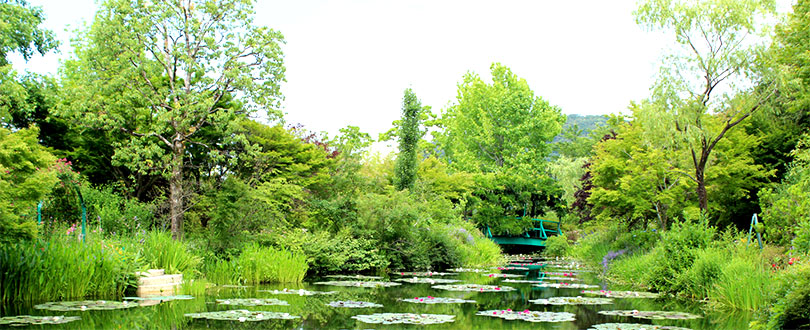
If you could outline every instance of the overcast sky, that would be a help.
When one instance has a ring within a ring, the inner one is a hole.
[[[565,114],[606,114],[624,111],[631,100],[640,100],[647,95],[663,51],[673,41],[664,36],[644,31],[635,24],[632,14],[636,4],[633,0],[504,1],[436,0],[380,1],[360,0],[335,1],[321,0],[258,0],[256,5],[257,23],[282,31],[287,42],[284,47],[287,82],[283,84],[283,109],[287,123],[300,123],[310,130],[336,133],[339,128],[354,124],[374,136],[387,130],[400,115],[400,106],[404,88],[412,88],[424,105],[430,105],[437,113],[456,99],[457,85],[466,71],[473,71],[489,80],[489,67],[494,62],[501,62],[527,81],[535,93],[562,109]],[[97,7],[93,0],[30,0],[33,5],[42,6],[46,15],[45,27],[55,31],[62,44],[60,53],[34,58],[26,64],[19,58],[10,58],[19,69],[49,74],[56,74],[60,59],[70,55],[69,40],[75,35],[71,32],[83,22],[90,23]]]

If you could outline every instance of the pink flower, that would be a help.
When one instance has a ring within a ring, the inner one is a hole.
[[[527,309],[525,310],[521,313],[526,313],[526,314],[530,313],[530,310]]]
[[[495,290],[500,290],[500,288],[498,287],[496,287]]]
[[[512,312],[512,310],[511,309],[507,309],[507,312]]]

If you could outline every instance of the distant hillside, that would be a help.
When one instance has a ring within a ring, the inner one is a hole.
[[[597,127],[597,125],[603,124],[607,122],[607,118],[603,115],[584,115],[572,114],[567,116],[567,120],[563,126],[563,131],[569,127],[576,125],[582,130],[581,136],[585,136],[593,129]]]

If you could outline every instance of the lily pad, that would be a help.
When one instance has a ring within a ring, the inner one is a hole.
[[[176,300],[189,300],[194,299],[194,297],[189,295],[177,295],[173,296],[159,296],[137,297],[124,297],[125,300],[133,300],[137,301],[150,300],[169,301]]]
[[[410,303],[425,304],[440,304],[463,303],[477,303],[473,300],[467,300],[455,298],[436,297],[428,296],[426,297],[415,297],[411,299],[407,299],[401,298],[397,300]]]
[[[579,289],[596,288],[600,287],[597,285],[593,285],[577,283],[557,282],[559,283],[544,283],[533,285],[537,287],[552,288],[566,288]]]
[[[575,321],[575,314],[566,312],[543,312],[526,310],[518,312],[509,309],[505,310],[486,310],[477,312],[476,315],[495,317],[502,318],[508,320],[519,320],[531,322],[560,322]]]
[[[536,284],[543,283],[543,281],[541,280],[522,280],[508,279],[509,278],[505,279],[501,282],[510,283],[527,283]]]
[[[615,316],[625,316],[646,319],[669,319],[684,320],[701,318],[704,316],[682,312],[660,311],[649,311],[627,310],[614,310],[612,311],[598,311],[599,314]]]
[[[543,280],[563,281],[582,281],[581,279],[574,277],[564,277],[550,276],[546,276],[548,277],[543,277]]]
[[[576,297],[550,297],[552,298],[542,299],[529,300],[529,302],[536,304],[549,305],[588,305],[609,304],[613,304],[613,299],[607,298]]]
[[[280,305],[285,306],[290,305],[285,301],[273,298],[234,298],[232,299],[218,299],[215,301],[219,304],[226,305],[252,306],[259,306]]]
[[[430,284],[443,283],[453,283],[460,282],[460,280],[449,279],[431,278],[422,278],[414,277],[412,278],[402,278],[394,280],[397,281],[412,283],[426,283]]]
[[[515,289],[511,287],[507,286],[484,285],[476,284],[449,284],[445,285],[435,285],[431,288],[446,290],[451,291],[460,291],[491,292],[514,291]]]
[[[526,276],[524,275],[510,274],[494,273],[490,273],[488,274],[482,274],[482,275],[495,278],[522,278]]]
[[[358,308],[370,308],[383,307],[383,305],[371,302],[355,301],[333,301],[326,305],[333,307]]]
[[[396,313],[377,313],[369,315],[357,315],[350,317],[365,323],[380,324],[417,324],[424,325],[445,323],[454,322],[455,315],[431,314]]]
[[[457,273],[445,272],[434,272],[431,271],[427,272],[402,272],[394,273],[403,276],[448,276],[457,275]]]
[[[595,295],[601,295],[606,297],[617,298],[657,298],[661,295],[657,293],[648,292],[626,291],[595,290],[585,290],[580,293]]]
[[[578,275],[578,274],[574,272],[564,272],[550,271],[546,271],[542,273],[548,276],[555,276],[574,277]]]
[[[233,285],[227,284],[229,285],[220,285],[220,287],[225,288],[239,288],[237,289],[248,288],[252,286],[238,285]]]
[[[131,308],[139,306],[135,303],[131,303],[126,301],[121,302],[115,301],[106,301],[102,300],[94,301],[86,300],[88,301],[74,301],[52,302],[36,305],[33,307],[36,309],[40,309],[56,311],[76,311],[99,310],[111,310]]]
[[[0,317],[0,325],[19,326],[36,325],[57,324],[61,324],[79,320],[82,318],[75,316],[39,316],[21,315],[19,316],[12,316]]]
[[[285,313],[262,311],[234,310],[229,310],[227,311],[196,313],[183,314],[184,316],[194,318],[201,318],[214,320],[237,321],[241,322],[250,321],[260,321],[274,319],[283,319],[287,320],[291,319],[300,318],[300,316],[296,316]]]
[[[258,290],[258,292],[261,292],[275,294],[286,294],[303,296],[324,295],[329,295],[339,293],[336,291],[312,291],[301,289],[296,290],[286,289],[281,290]]]
[[[501,270],[529,270],[531,269],[527,267],[517,266],[509,266],[505,267],[493,267],[494,269]]]
[[[357,274],[359,275],[330,275],[324,276],[328,278],[347,279],[368,280],[380,280],[384,278],[379,276],[373,276],[361,275]]]
[[[647,324],[627,323],[606,323],[593,325],[587,330],[692,330],[689,328],[680,327],[672,326],[667,326]]]
[[[461,268],[453,268],[455,269],[450,269],[447,271],[452,272],[460,273],[465,272],[471,272],[476,273],[489,272],[489,270],[483,269],[462,268]]]
[[[375,281],[327,281],[325,282],[316,282],[312,284],[329,285],[334,286],[357,287],[371,288],[376,287],[385,287],[398,286],[402,283],[391,282]]]

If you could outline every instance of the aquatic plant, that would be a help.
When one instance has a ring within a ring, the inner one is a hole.
[[[371,302],[358,301],[354,301],[348,300],[350,301],[333,301],[327,304],[329,306],[334,307],[357,308],[374,308],[383,307],[383,305]]]
[[[552,298],[542,299],[529,300],[529,302],[536,304],[549,305],[588,305],[609,304],[613,304],[613,299],[607,298],[574,297],[550,297]]]
[[[447,271],[452,272],[458,273],[465,272],[472,272],[476,273],[487,272],[489,271],[485,269],[463,268],[453,268],[455,269],[450,269]]]
[[[541,280],[522,280],[508,279],[509,278],[505,279],[501,282],[510,283],[527,283],[536,284],[543,283],[543,281]]]
[[[71,301],[51,302],[35,305],[34,308],[39,309],[57,311],[77,311],[100,310],[108,310],[123,309],[137,307],[138,305],[134,303],[114,301],[96,300],[98,301],[85,300],[87,301]]]
[[[396,313],[374,313],[376,314],[364,315],[357,315],[350,317],[364,323],[379,324],[417,324],[424,325],[445,323],[454,322],[456,315],[430,314]]]
[[[376,276],[361,275],[357,274],[359,275],[330,275],[324,276],[328,278],[347,279],[368,280],[380,280],[384,277]]]
[[[553,288],[559,288],[557,289],[564,288],[580,289],[591,288],[598,288],[598,285],[593,285],[578,283],[574,283],[561,282],[557,283],[543,283],[532,285],[536,287]]]
[[[477,303],[473,300],[467,300],[455,298],[434,297],[430,296],[425,297],[404,298],[396,299],[399,301],[411,303],[424,304],[440,304],[463,303]]]
[[[315,282],[312,284],[327,285],[335,286],[356,287],[372,288],[375,287],[385,287],[398,286],[402,283],[391,282],[375,281],[326,281],[324,282]]]
[[[613,310],[611,311],[599,311],[598,313],[603,315],[618,316],[623,316],[646,319],[673,319],[684,320],[700,318],[704,316],[682,312],[660,311],[649,311],[627,310]]]
[[[580,293],[596,295],[601,295],[606,297],[617,298],[656,298],[661,297],[659,293],[646,292],[628,291],[593,290],[584,290]]]
[[[178,300],[189,300],[194,299],[194,297],[189,295],[176,295],[172,296],[159,296],[137,297],[124,297],[125,300],[136,300],[134,301],[151,300],[167,301]]]
[[[488,274],[481,274],[484,276],[499,278],[518,278],[525,277],[525,275],[509,274],[494,273],[490,273]]]
[[[398,281],[410,283],[414,284],[415,283],[425,283],[429,284],[444,283],[453,283],[460,282],[460,280],[451,279],[431,278],[422,278],[414,277],[412,278],[403,278],[397,279],[394,281]]]
[[[285,301],[273,298],[234,298],[232,299],[218,299],[215,301],[219,304],[226,305],[255,306],[281,305],[285,306],[290,305]]]
[[[601,324],[592,325],[588,330],[692,330],[689,328],[680,327],[674,326],[669,326],[648,324],[626,323],[605,323]]]
[[[241,277],[248,283],[253,284],[273,282],[278,283],[298,283],[302,281],[307,271],[308,266],[305,255],[263,246],[254,243],[245,248],[236,260],[241,270]]]
[[[79,320],[82,318],[75,316],[41,316],[21,315],[19,316],[12,316],[0,317],[0,325],[19,326],[61,324]]]
[[[393,273],[402,276],[428,276],[426,277],[433,276],[450,276],[457,275],[457,273],[447,272],[433,272],[430,271],[426,272],[399,272]]]
[[[507,286],[484,285],[474,284],[450,284],[446,285],[435,285],[431,288],[446,290],[451,291],[462,291],[493,292],[514,291],[515,289],[511,287]]]
[[[281,290],[257,290],[258,292],[262,292],[274,294],[286,294],[303,296],[324,295],[329,295],[339,293],[336,291],[311,291],[302,289],[294,290],[286,289]]]
[[[242,322],[249,321],[261,321],[273,319],[283,319],[288,320],[298,318],[301,316],[296,316],[285,313],[262,311],[234,310],[228,310],[228,311],[193,313],[184,314],[184,316],[194,318],[199,318],[215,320],[236,321]]]
[[[476,315],[495,317],[510,320],[520,320],[530,322],[560,322],[575,321],[575,314],[566,312],[543,312],[526,310],[522,311],[513,311],[510,309],[505,310],[486,310],[477,312]]]

